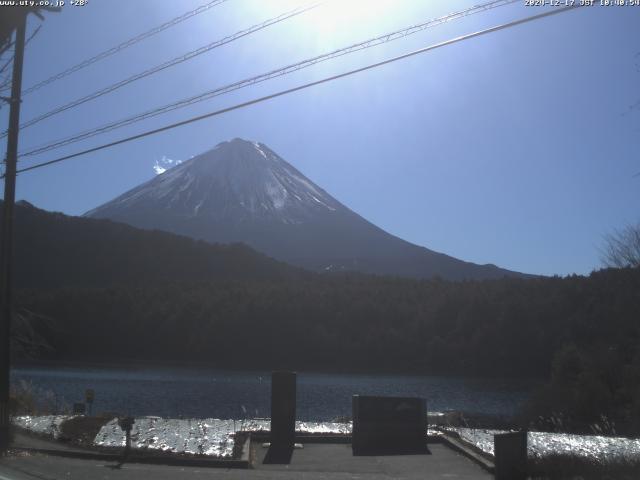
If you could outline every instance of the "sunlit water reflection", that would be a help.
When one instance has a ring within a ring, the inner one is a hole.
[[[599,462],[622,461],[640,461],[640,439],[630,439],[618,437],[592,436],[557,433],[535,432],[528,432],[528,456],[534,458],[541,458],[551,455],[570,455]],[[496,430],[447,427],[446,430],[457,433],[461,439],[473,445],[488,454],[493,455],[494,451],[494,435],[505,431]]]
[[[207,419],[168,419],[157,417],[137,417],[131,433],[132,447],[138,449],[171,453],[209,456],[227,458],[232,456],[234,445],[234,431],[270,431],[270,421],[266,419],[233,420]],[[633,439],[598,436],[586,436],[556,433],[528,432],[528,451],[530,457],[541,458],[556,454],[568,454],[602,463],[621,460],[636,461],[640,460],[640,439]],[[71,416],[46,416],[34,417],[23,416],[14,418],[14,424],[39,434],[59,438],[60,424]],[[463,440],[475,446],[489,455],[493,455],[493,435],[504,431],[495,430],[446,427],[447,431],[457,434]],[[324,434],[351,434],[351,422],[307,422],[297,421],[296,430],[303,433]],[[120,448],[125,445],[125,434],[119,426],[117,419],[113,419],[101,428],[94,441],[95,446]]]

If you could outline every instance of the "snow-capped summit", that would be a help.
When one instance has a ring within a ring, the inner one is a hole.
[[[219,143],[215,148],[174,167],[104,205],[87,213],[88,216],[110,217],[130,214],[132,210],[163,210],[185,217],[199,217],[203,219],[236,223],[265,220],[284,223],[301,223],[312,217],[320,211],[333,211],[344,207],[265,145],[236,138],[232,141]]]
[[[365,220],[332,197],[264,144],[235,138],[172,168],[84,215],[99,218],[107,218],[144,228],[165,230],[213,242],[242,242],[278,259],[319,271],[351,270],[418,277],[439,276],[452,279],[473,278],[492,278],[516,274],[491,265],[471,264],[409,243],[391,235]]]

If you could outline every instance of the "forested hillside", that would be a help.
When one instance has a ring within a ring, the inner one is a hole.
[[[16,287],[37,288],[57,288],[63,286],[76,286],[143,285],[160,281],[201,281],[219,279],[280,279],[300,275],[301,271],[267,257],[241,244],[225,245],[216,245],[164,232],[143,230],[107,220],[90,219],[49,212],[36,208],[25,202],[20,202],[16,205],[14,250],[15,254],[14,280]]]

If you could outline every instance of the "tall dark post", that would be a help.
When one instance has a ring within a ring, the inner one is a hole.
[[[266,456],[263,463],[288,464],[293,453],[295,438],[296,396],[296,372],[279,371],[272,373],[271,418],[271,431],[270,438],[271,444]]]
[[[11,280],[12,266],[13,227],[19,124],[22,75],[27,11],[23,10],[18,20],[15,37],[15,50],[13,64],[11,96],[5,172],[4,197],[2,227],[2,236],[0,250],[0,305],[1,310],[0,363],[0,450],[5,451],[9,445],[9,395],[10,373],[10,339],[12,308],[12,284]]]
[[[271,427],[271,443],[280,445],[293,446],[295,435],[296,397],[296,372],[272,372]]]

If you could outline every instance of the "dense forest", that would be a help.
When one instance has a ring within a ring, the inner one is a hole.
[[[553,428],[589,429],[591,425],[615,422],[617,432],[640,432],[640,268],[606,269],[584,276],[452,282],[437,279],[425,281],[355,274],[318,275],[294,269],[263,256],[243,246],[215,246],[159,232],[142,231],[107,221],[72,218],[24,206],[17,221],[19,286],[14,299],[23,331],[15,335],[41,339],[36,350],[41,360],[124,362],[132,361],[201,362],[224,368],[290,368],[299,370],[405,372],[483,376],[535,376],[549,379],[548,385],[537,393],[528,412],[530,418],[542,417]]]
[[[40,332],[51,346],[44,358],[72,361],[192,361],[233,368],[287,368],[306,370],[411,372],[490,376],[552,376],[551,391],[540,393],[536,408],[545,416],[570,415],[562,421],[582,426],[599,420],[603,411],[627,424],[640,417],[640,269],[602,270],[587,277],[550,278],[472,282],[418,281],[359,275],[319,276],[293,281],[226,281],[199,283],[163,283],[144,287],[72,288],[21,291],[16,300],[22,310],[35,312],[49,319],[40,323]]]
[[[144,287],[70,288],[51,290],[22,290],[15,301],[22,308],[51,318],[48,335],[54,348],[52,358],[66,358],[137,359],[195,360],[228,366],[260,363],[293,368],[378,369],[489,375],[548,375],[554,353],[568,343],[590,348],[615,346],[616,352],[626,358],[634,355],[640,332],[637,315],[640,310],[640,272],[636,269],[598,271],[589,277],[550,278],[472,282],[418,281],[351,274],[313,277],[291,281],[224,281],[200,283],[162,282]],[[232,354],[241,348],[242,356]]]

